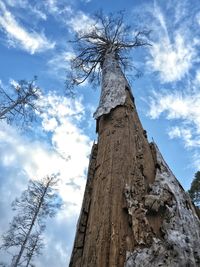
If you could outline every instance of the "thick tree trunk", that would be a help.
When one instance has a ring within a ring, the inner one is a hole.
[[[103,66],[103,86],[100,104],[95,115],[97,119],[98,143],[93,149],[89,169],[88,181],[86,187],[82,209],[78,223],[75,241],[70,263],[70,267],[124,267],[166,266],[173,267],[200,266],[200,224],[190,200],[167,166],[154,143],[149,144],[144,130],[140,122],[129,87],[115,59],[111,56],[108,63]],[[117,84],[120,88],[114,88]],[[117,99],[113,100],[114,95]]]

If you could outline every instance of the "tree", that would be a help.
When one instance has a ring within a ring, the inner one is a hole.
[[[51,176],[47,176],[40,180],[36,181],[29,180],[28,189],[23,192],[20,198],[16,198],[12,205],[13,210],[17,212],[10,224],[9,230],[2,236],[3,242],[1,249],[9,250],[14,248],[15,250],[18,249],[18,253],[13,256],[12,262],[12,266],[15,267],[20,266],[25,263],[28,267],[34,255],[38,255],[40,251],[43,246],[41,235],[45,228],[45,220],[49,217],[54,216],[57,210],[62,205],[54,189],[58,181],[56,174]]]
[[[192,200],[196,206],[200,208],[200,171],[197,171],[195,174],[194,178],[191,185],[190,190],[188,192]]]
[[[124,12],[122,11],[116,15],[110,14],[109,16],[105,16],[100,10],[94,17],[94,25],[90,29],[85,32],[78,32],[73,42],[74,46],[77,56],[71,60],[71,67],[72,71],[68,75],[67,79],[69,82],[67,83],[68,87],[81,84],[82,83],[89,79],[90,82],[95,84],[100,83],[103,66],[106,61],[105,59],[112,54],[114,58],[118,61],[119,65],[124,69],[131,67],[135,68],[130,62],[130,58],[127,57],[127,52],[132,48],[136,48],[142,46],[150,45],[148,38],[150,32],[149,30],[133,31],[131,27],[124,24]]]
[[[85,191],[69,267],[99,267],[104,266],[117,267],[182,266],[200,266],[200,222],[197,217],[190,199],[181,186],[164,160],[156,144],[148,142],[147,135],[141,124],[136,108],[130,86],[122,70],[129,65],[126,53],[132,48],[149,45],[147,37],[149,32],[143,31],[137,31],[133,36],[131,28],[125,26],[123,13],[119,13],[116,17],[112,15],[107,17],[100,13],[96,16],[97,22],[93,28],[88,32],[79,33],[75,40],[75,49],[79,52],[72,62],[72,69],[74,73],[71,78],[72,85],[78,85],[89,79],[92,83],[101,79],[101,94],[99,104],[94,114],[98,136],[98,141],[93,146],[91,154]]]
[[[23,125],[28,122],[32,121],[35,116],[35,112],[38,108],[36,104],[36,100],[38,99],[40,94],[40,90],[38,86],[36,86],[36,76],[32,81],[20,80],[19,82],[15,82],[12,84],[11,91],[10,93],[6,92],[6,91],[1,85],[0,90],[0,120],[5,120],[9,123],[11,123],[15,120],[17,124],[21,123]]]
[[[40,229],[39,231],[35,231],[35,233],[30,236],[29,240],[29,244],[27,245],[26,254],[24,255],[25,263],[25,267],[28,267],[30,264],[33,257],[37,255],[41,254],[41,250],[44,246],[41,235],[42,235],[42,230]]]

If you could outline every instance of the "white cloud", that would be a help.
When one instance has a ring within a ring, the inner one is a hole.
[[[184,5],[180,5],[176,6],[175,11],[176,9],[174,20],[167,21],[164,14],[156,3],[152,12],[153,17],[152,22],[154,35],[156,40],[152,41],[152,45],[153,46],[149,47],[150,56],[147,61],[147,65],[150,71],[158,72],[161,82],[172,82],[180,80],[186,76],[193,65],[197,60],[197,51],[196,47],[197,43],[195,40],[195,36],[191,37],[191,33],[189,28],[184,26],[184,24],[176,25],[175,27],[175,23],[186,16],[185,12]],[[173,27],[173,33],[171,30]]]
[[[192,149],[194,154],[196,155],[194,162],[197,162],[200,157],[200,94],[200,80],[199,71],[196,72],[196,77],[187,90],[173,91],[167,91],[153,92],[149,102],[149,108],[150,106],[149,115],[152,119],[158,118],[162,115],[173,123],[168,131],[169,136],[171,139],[178,138],[182,140],[186,148]],[[198,165],[194,163],[195,167]]]
[[[2,230],[7,226],[12,217],[10,212],[9,203],[26,188],[28,178],[36,179],[48,174],[59,172],[60,181],[58,185],[58,193],[64,202],[64,206],[58,213],[54,219],[49,220],[45,235],[45,239],[46,247],[44,253],[36,262],[37,267],[48,266],[56,266],[61,267],[69,261],[69,249],[73,240],[73,232],[80,209],[86,180],[86,173],[88,165],[88,157],[91,147],[91,141],[83,132],[80,128],[79,124],[83,118],[85,111],[80,99],[73,100],[59,96],[54,93],[50,93],[43,97],[40,103],[44,111],[41,115],[43,131],[47,133],[45,141],[39,140],[31,140],[22,136],[13,128],[4,123],[0,123],[0,147],[1,151],[0,160],[0,166],[1,174],[5,181],[0,189],[2,208],[6,200],[6,212],[3,208],[4,220],[0,223],[5,226]],[[54,250],[53,256],[47,252],[51,251]],[[9,195],[9,202],[7,200]]]
[[[176,138],[180,138],[184,141],[185,147],[190,148],[200,148],[200,136],[197,136],[195,139],[194,136],[193,129],[191,127],[182,125],[181,126],[177,126],[171,127],[171,128],[168,133],[170,138],[172,139]]]
[[[85,182],[85,176],[88,164],[88,157],[90,153],[91,141],[82,131],[77,125],[84,113],[84,108],[81,103],[81,100],[73,100],[50,93],[42,99],[42,103],[44,111],[41,115],[43,128],[44,131],[50,134],[50,145],[36,140],[32,142],[21,137],[11,128],[2,123],[0,133],[0,141],[5,143],[10,148],[2,153],[1,163],[4,167],[19,166],[27,174],[28,178],[34,179],[39,178],[52,173],[60,173],[60,181],[59,192],[64,201],[71,202],[77,206],[73,210],[73,214],[77,214],[80,208]]]
[[[43,12],[41,7],[39,3],[31,5],[30,1],[26,0],[7,0],[6,3],[8,5],[17,9],[21,8],[26,10],[27,14],[29,12],[33,14],[34,14],[34,18],[37,17],[40,19],[45,20],[47,20],[47,15]]]
[[[44,12],[43,13],[41,9],[40,11],[40,9],[33,6],[30,8],[30,11],[40,19],[45,20],[47,20],[47,16]]]
[[[0,25],[3,30],[6,34],[10,45],[15,46],[13,47],[18,47],[18,46],[32,54],[36,52],[44,51],[45,50],[54,48],[55,44],[55,43],[49,41],[43,33],[38,34],[37,32],[33,31],[28,32],[23,26],[19,24],[13,15],[11,14],[2,1],[0,1],[0,10],[1,14],[0,21]]]
[[[76,55],[72,52],[70,51],[66,51],[59,54],[57,54],[52,58],[48,61],[49,71],[55,75],[62,77],[62,76],[66,78],[66,70],[69,70],[70,66],[70,60]]]
[[[16,80],[12,79],[10,79],[10,82],[9,82],[11,86],[13,86],[15,88],[19,88],[20,85],[19,84]]]
[[[53,15],[58,19],[62,21],[62,20],[65,19],[65,15],[67,19],[68,17],[69,16],[73,14],[73,11],[70,5],[65,3],[67,2],[63,0],[46,0],[44,4],[44,7],[45,5],[47,11]]]
[[[87,32],[91,31],[91,30],[94,26],[95,25],[95,21],[84,13],[80,11],[75,15],[71,17],[71,18],[67,24],[76,32]]]
[[[162,82],[171,82],[175,81],[180,80],[187,74],[189,70],[192,66],[195,59],[196,54],[195,50],[192,45],[187,43],[183,36],[178,33],[176,33],[175,37],[174,42],[170,42],[166,36],[160,39],[158,43],[154,42],[150,50],[151,56],[152,58],[147,63],[152,70],[160,73],[160,78]]]

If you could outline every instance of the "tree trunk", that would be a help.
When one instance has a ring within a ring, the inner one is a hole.
[[[89,167],[89,171],[81,214],[79,220],[70,263],[69,267],[133,267],[166,266],[173,267],[200,266],[200,224],[189,197],[184,191],[164,161],[156,145],[148,143],[146,134],[140,122],[129,86],[113,54],[108,54],[105,58],[102,71],[103,78],[102,83],[102,92],[99,106],[95,114],[97,120],[98,142],[93,149]]]
[[[14,261],[13,267],[17,267],[19,265],[20,261],[21,258],[24,251],[25,247],[30,235],[36,220],[39,213],[41,207],[44,200],[44,198],[45,196],[50,183],[50,181],[49,181],[46,186],[42,195],[39,201],[39,204],[34,214],[33,215],[33,216],[30,227],[27,233],[22,245],[21,246],[19,253],[16,258],[15,263]]]
[[[28,267],[30,263],[34,253],[35,249],[37,245],[38,239],[39,241],[39,236],[37,236],[35,241],[31,249],[30,253],[28,257],[27,262],[25,266],[26,267]]]

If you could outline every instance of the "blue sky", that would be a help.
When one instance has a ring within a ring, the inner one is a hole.
[[[123,0],[46,0],[42,1],[26,0],[0,0],[0,82],[2,87],[7,88],[15,81],[22,79],[31,80],[34,75],[38,75],[38,84],[43,92],[40,103],[46,110],[40,116],[40,120],[32,126],[29,130],[22,132],[15,126],[8,125],[4,122],[0,122],[0,212],[1,216],[0,225],[0,234],[6,230],[13,214],[10,208],[11,202],[26,188],[28,179],[35,179],[54,172],[60,172],[59,193],[65,204],[63,208],[54,219],[49,220],[44,237],[46,246],[42,254],[35,262],[38,267],[46,266],[55,267],[67,266],[73,242],[75,228],[84,190],[89,155],[92,143],[96,139],[95,124],[92,115],[98,103],[100,88],[92,89],[88,83],[78,87],[75,100],[69,99],[65,94],[65,75],[69,68],[69,60],[74,55],[73,46],[69,41],[73,38],[74,33],[81,29],[87,29],[93,22],[92,14],[101,8],[104,12],[114,12],[124,9],[126,13],[126,22],[139,28],[148,27],[152,30],[150,39],[153,46],[135,50],[130,54],[132,62],[143,72],[143,76],[136,80],[129,78],[136,101],[137,109],[144,128],[147,130],[149,140],[154,139],[168,164],[185,189],[188,190],[194,174],[199,169],[200,161],[200,64],[199,60],[200,48],[200,3],[196,0],[163,0],[157,1],[145,0],[141,1]],[[0,259],[9,260],[9,255],[0,253]]]

